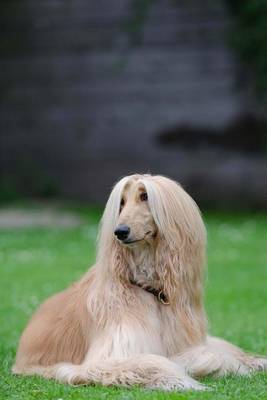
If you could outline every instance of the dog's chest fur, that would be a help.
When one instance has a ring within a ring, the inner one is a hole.
[[[110,317],[108,323],[104,329],[96,331],[86,359],[96,359],[114,357],[127,357],[136,354],[157,354],[169,357],[181,351],[185,346],[183,339],[182,326],[177,315],[170,305],[165,305],[160,302],[155,295],[145,290],[146,287],[153,287],[158,288],[160,284],[155,273],[154,263],[154,259],[150,252],[143,251],[133,256],[129,266],[131,270],[132,278],[137,285],[132,285],[124,295],[127,299],[120,308],[118,300],[114,309],[109,312]],[[104,289],[107,294],[113,292],[116,297],[113,287]]]
[[[129,301],[127,307],[123,306],[123,309],[116,309],[116,316],[115,311],[110,313],[114,316],[103,330],[96,331],[87,356],[87,360],[95,360],[104,359],[112,357],[116,358],[127,357],[138,354],[156,354],[170,357],[178,353],[185,347],[181,333],[182,327],[170,306],[161,304],[154,295],[138,287],[133,287],[129,294]]]

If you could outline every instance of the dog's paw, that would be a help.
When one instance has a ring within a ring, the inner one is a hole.
[[[250,367],[253,372],[260,371],[267,371],[267,358],[256,357],[252,357],[254,358],[251,358]]]
[[[61,363],[63,364],[59,364],[56,373],[56,379],[61,382],[63,383],[67,383],[71,385],[82,385],[88,383],[88,379],[86,374],[84,370],[79,366],[67,363]]]
[[[185,391],[189,390],[200,391],[208,390],[208,388],[197,381],[193,379],[188,376],[180,377],[171,376],[169,377],[163,377],[158,379],[154,382],[148,385],[147,388],[154,390],[171,391]]]

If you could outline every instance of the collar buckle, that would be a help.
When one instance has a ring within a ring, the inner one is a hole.
[[[157,296],[158,301],[165,305],[169,305],[170,303],[165,295],[161,289]]]

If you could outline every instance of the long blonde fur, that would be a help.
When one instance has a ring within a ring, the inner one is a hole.
[[[13,372],[20,374],[37,374],[71,384],[98,383],[105,385],[141,385],[148,388],[165,390],[204,389],[202,385],[192,378],[209,374],[246,373],[267,367],[266,359],[248,355],[236,347],[220,339],[207,337],[205,310],[203,304],[203,274],[205,263],[206,231],[197,205],[178,183],[161,176],[134,175],[122,178],[112,190],[102,218],[98,240],[97,262],[82,279],[71,287],[47,300],[36,312],[21,337]],[[144,237],[137,246],[125,246],[115,238],[114,231],[120,222],[130,224],[137,237]],[[162,304],[153,294],[144,289],[149,286],[162,291],[168,300],[169,305]],[[146,191],[148,198],[147,204],[140,203],[139,191]],[[122,197],[128,196],[124,210],[121,205]]]

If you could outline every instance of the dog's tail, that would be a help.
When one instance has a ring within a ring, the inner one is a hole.
[[[69,363],[60,363],[53,366],[46,367],[42,366],[22,368],[13,367],[13,373],[31,375],[36,374],[48,378],[53,378],[61,382],[73,385],[100,384],[107,386],[116,385],[130,387],[128,386],[138,385],[150,389],[156,389],[169,391],[174,390],[205,390],[204,386],[186,374],[185,370],[173,362],[164,357],[150,354],[152,355],[137,355],[130,358],[113,359],[112,358],[101,361],[97,361],[87,362],[80,365],[76,365]]]

